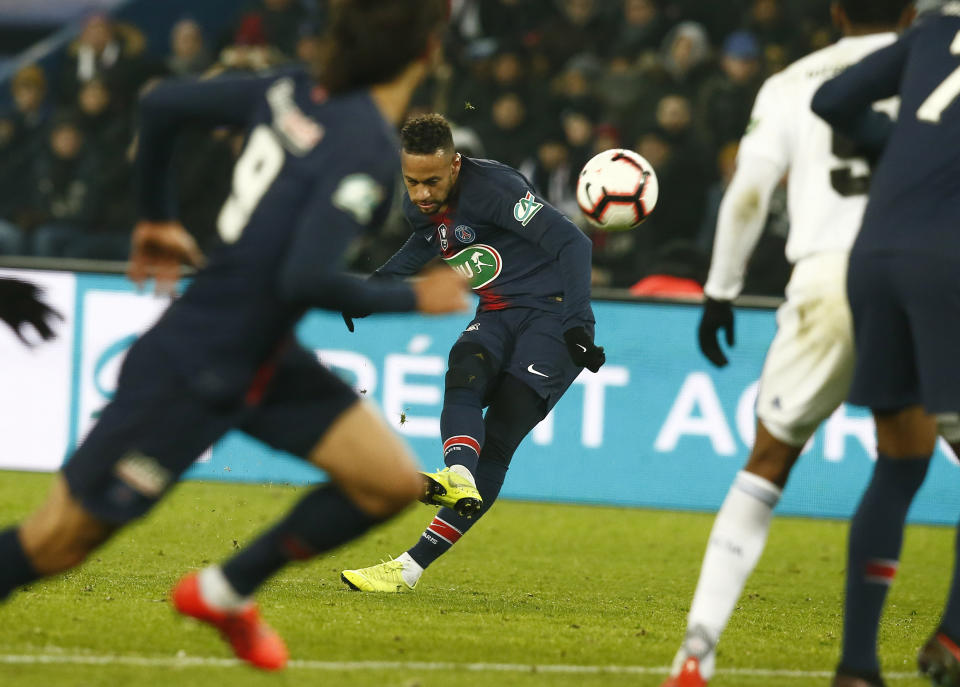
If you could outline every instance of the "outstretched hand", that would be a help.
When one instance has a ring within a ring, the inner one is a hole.
[[[155,222],[143,220],[137,223],[133,231],[130,260],[127,271],[127,277],[141,288],[146,280],[152,277],[156,279],[156,293],[167,294],[172,293],[180,274],[181,266],[186,265],[196,268],[203,267],[204,257],[194,239],[180,223],[175,221]]]
[[[24,344],[29,346],[32,344],[23,336],[22,326],[29,323],[45,341],[55,338],[56,334],[51,327],[49,320],[54,319],[63,320],[63,316],[40,299],[43,290],[31,283],[12,278],[0,278],[0,319],[7,324]]]

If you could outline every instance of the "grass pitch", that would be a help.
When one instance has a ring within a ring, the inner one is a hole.
[[[338,581],[340,568],[365,566],[399,553],[414,542],[434,511],[422,505],[333,555],[290,569],[269,583],[258,595],[266,617],[286,637],[294,663],[283,674],[267,675],[232,663],[229,651],[209,628],[174,616],[165,597],[182,572],[225,558],[287,509],[303,491],[289,487],[190,483],[183,485],[145,520],[124,532],[77,571],[20,592],[0,609],[0,683],[3,687],[128,685],[229,686],[305,684],[416,687],[459,685],[658,687],[679,643],[713,515],[503,502],[426,573],[413,594],[378,596],[350,592]],[[783,518],[774,521],[769,544],[721,643],[715,687],[826,686],[839,653],[847,524]],[[880,642],[891,685],[926,685],[914,676],[914,652],[937,622],[953,564],[953,530],[913,526],[908,531],[900,573],[889,600]],[[43,498],[51,476],[0,472],[0,524],[20,519]]]

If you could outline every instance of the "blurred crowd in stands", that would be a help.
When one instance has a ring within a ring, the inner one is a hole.
[[[829,0],[454,0],[445,64],[415,96],[414,111],[441,111],[455,124],[458,147],[466,154],[493,158],[521,169],[547,199],[583,225],[594,241],[594,285],[629,288],[648,275],[664,274],[704,282],[720,200],[735,167],[736,145],[748,122],[754,97],[764,78],[836,38],[829,25]],[[100,14],[88,17],[79,36],[67,46],[57,74],[35,65],[20,68],[9,83],[13,105],[0,113],[0,255],[125,259],[135,210],[131,190],[138,93],[157,79],[198,76],[212,69],[262,69],[288,61],[310,61],[320,46],[327,0],[251,0],[220,35],[208,35],[188,16],[171,26],[168,45],[147,45],[142,30]],[[635,149],[655,166],[662,186],[658,208],[645,224],[633,232],[591,233],[578,212],[575,199],[576,172],[597,151],[620,146]],[[188,131],[176,157],[182,221],[207,248],[215,241],[215,219],[229,188],[231,167],[242,145],[242,131]],[[747,292],[781,294],[789,269],[782,254],[787,227],[785,194],[780,190],[753,262]],[[358,248],[353,267],[370,271],[395,250],[409,233],[401,216],[395,212],[390,222]]]

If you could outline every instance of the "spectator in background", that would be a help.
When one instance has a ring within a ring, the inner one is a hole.
[[[91,229],[93,218],[100,201],[96,160],[85,144],[83,133],[74,117],[67,114],[56,115],[51,126],[46,150],[36,161],[29,180],[33,195],[27,211],[31,223],[37,226],[33,238],[33,254],[44,257],[69,257],[73,255],[73,249],[82,242],[86,232]]]
[[[575,56],[583,54],[598,55],[602,53],[604,45],[611,34],[601,3],[596,0],[557,0],[561,10],[541,24],[541,47],[551,67],[555,71]]]
[[[659,180],[660,192],[656,210],[641,228],[645,234],[653,236],[653,243],[659,243],[659,237],[696,241],[705,206],[706,192],[709,181],[704,171],[703,158],[699,155],[692,155],[686,152],[684,137],[668,131],[661,127],[656,127],[642,136],[637,144],[636,150],[654,166]],[[644,254],[648,257],[653,256],[655,251],[646,246]]]
[[[590,116],[586,113],[573,109],[564,111],[561,115],[561,124],[564,134],[566,144],[574,167],[580,169],[594,153],[592,147],[593,143],[594,123]]]
[[[211,57],[206,47],[202,29],[196,21],[188,18],[184,18],[177,22],[171,31],[170,38],[170,55],[167,60],[166,65],[170,73],[175,76],[201,75],[212,63]]]
[[[778,50],[783,53],[786,62],[790,62],[799,57],[803,51],[804,35],[790,18],[786,9],[779,0],[753,0],[744,27],[757,37],[764,53],[769,49]]]
[[[26,179],[33,160],[42,147],[50,109],[47,103],[47,83],[43,70],[36,65],[27,65],[13,75],[10,86],[14,107],[0,115],[0,254],[9,255],[22,254],[25,249],[23,231],[18,225],[18,213],[22,206],[22,200],[29,189]]]
[[[664,38],[667,30],[666,21],[654,0],[624,0],[622,19],[618,24],[619,28],[610,51],[611,55],[636,58],[645,53],[656,53]]]
[[[598,101],[601,105],[606,118],[622,130],[636,131],[637,127],[645,128],[650,125],[648,99],[650,94],[645,90],[643,74],[636,60],[629,54],[614,53],[608,61],[606,70],[596,84],[596,93]]]
[[[106,14],[94,14],[87,20],[79,37],[68,47],[62,74],[59,95],[62,103],[71,104],[75,102],[81,85],[95,78],[104,78],[120,103],[126,106],[132,101],[141,85],[152,72],[144,60],[145,38],[139,30],[131,26],[112,23]]]
[[[682,22],[673,28],[667,35],[661,48],[661,64],[660,80],[665,92],[679,93],[691,98],[695,97],[705,79],[712,73],[712,66],[710,62],[711,50],[707,33],[703,26],[694,22]]]
[[[547,132],[542,138],[534,154],[524,161],[519,170],[533,185],[537,192],[543,196],[552,205],[570,217],[575,217],[579,211],[576,196],[576,182],[579,169],[572,166],[570,152],[566,144],[564,131],[558,127]]]
[[[535,125],[528,116],[525,102],[521,94],[510,92],[502,93],[493,103],[489,118],[478,132],[489,157],[515,168],[522,164],[529,151],[535,149],[538,135]]]
[[[248,46],[268,44],[275,47],[288,57],[293,57],[296,53],[296,48],[301,28],[311,17],[299,0],[256,0],[250,9],[242,14],[234,36],[234,43]]]
[[[16,136],[24,143],[35,141],[42,132],[48,120],[50,109],[47,100],[47,81],[43,70],[38,65],[28,65],[18,70],[11,79],[11,92],[14,104],[14,117],[16,129]]]
[[[698,101],[699,127],[715,151],[731,141],[738,141],[745,131],[750,118],[753,103],[762,81],[759,46],[753,35],[745,31],[739,31],[728,36],[724,43],[721,60],[721,72],[707,81],[701,90]]]

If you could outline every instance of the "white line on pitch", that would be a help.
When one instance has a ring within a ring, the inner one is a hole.
[[[325,671],[364,671],[387,670],[442,671],[582,674],[667,674],[667,666],[540,664],[472,663],[397,661],[337,661],[291,660],[287,666],[291,669]],[[182,668],[191,667],[237,667],[245,664],[237,659],[209,657],[175,656],[98,655],[51,653],[47,654],[0,654],[0,664],[61,664],[84,665],[122,665],[140,667]],[[737,675],[751,677],[815,678],[829,678],[833,676],[832,671],[814,671],[738,668],[721,668],[716,671],[718,675]],[[915,673],[886,673],[885,678],[894,679],[916,677]]]

